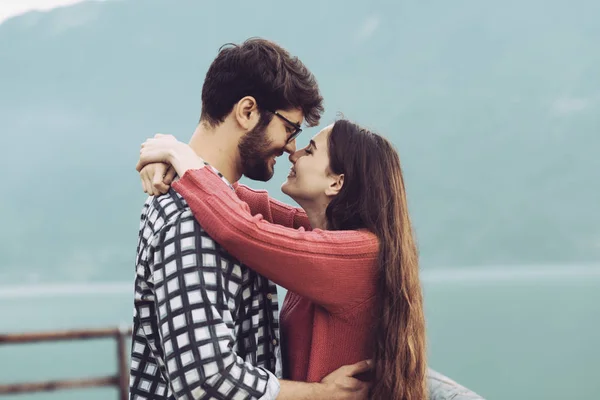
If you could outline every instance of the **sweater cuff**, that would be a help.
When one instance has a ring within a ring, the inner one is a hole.
[[[172,187],[179,193],[183,195],[199,191],[209,194],[223,193],[229,191],[233,192],[233,188],[229,182],[209,166],[201,168],[187,170],[181,178],[177,181],[172,183]]]

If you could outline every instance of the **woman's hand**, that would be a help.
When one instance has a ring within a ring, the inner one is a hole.
[[[146,140],[141,146],[140,157],[135,169],[140,173],[144,191],[150,195],[164,194],[168,191],[168,187],[176,174],[182,176],[188,169],[199,169],[204,167],[204,160],[198,156],[190,146],[177,140],[174,136],[158,134],[154,138]],[[167,168],[168,164],[172,167]]]
[[[173,181],[176,175],[175,169],[167,163],[152,163],[143,167],[140,172],[140,179],[141,177],[143,191],[150,196],[156,196],[164,194],[168,192],[171,184]]]

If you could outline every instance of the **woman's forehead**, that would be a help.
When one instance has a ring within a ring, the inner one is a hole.
[[[311,139],[317,144],[317,147],[319,143],[326,143],[327,141],[328,136],[332,129],[333,125],[333,124],[324,128]]]

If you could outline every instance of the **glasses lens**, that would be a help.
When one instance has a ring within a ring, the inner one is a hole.
[[[296,128],[296,129],[293,133],[289,138],[287,142],[289,143],[295,139],[302,131],[302,129]]]

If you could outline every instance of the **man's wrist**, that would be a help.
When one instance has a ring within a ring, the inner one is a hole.
[[[320,382],[316,382],[315,384],[314,382],[314,387],[315,399],[331,400],[335,400],[335,390],[333,390],[332,386],[325,383]]]
[[[280,391],[277,400],[330,400],[334,399],[334,393],[328,385],[321,383],[312,383],[300,382],[285,380],[280,380]]]

